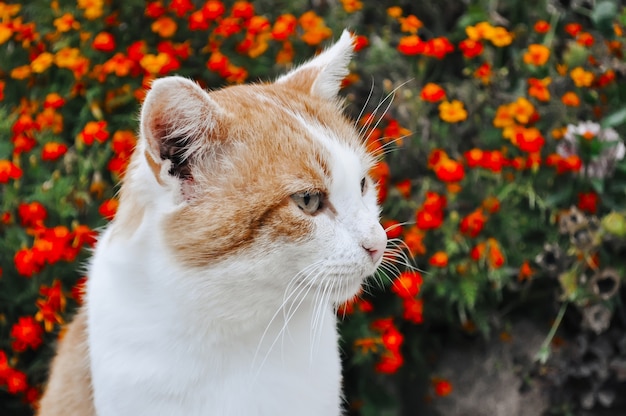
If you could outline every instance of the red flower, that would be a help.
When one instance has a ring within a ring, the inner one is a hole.
[[[436,252],[431,256],[429,260],[429,264],[435,267],[439,267],[442,268],[447,266],[448,264],[448,256],[445,252],[441,251],[437,251],[439,252]]]
[[[459,47],[466,58],[471,58],[475,57],[479,55],[483,52],[484,48],[482,42],[468,38],[460,42]]]
[[[95,50],[103,52],[110,52],[114,51],[116,46],[115,39],[111,33],[105,32],[99,32],[95,37],[92,43],[92,46]]]
[[[538,33],[543,34],[547,33],[550,29],[550,23],[544,20],[538,20],[534,25],[534,31]]]
[[[53,142],[49,142],[44,144],[42,151],[42,157],[41,155],[42,160],[47,161],[54,161],[65,154],[68,149],[66,145],[62,143]]]
[[[11,335],[14,339],[11,347],[17,352],[22,352],[29,348],[36,350],[42,343],[43,330],[39,324],[35,320],[32,316],[27,316],[18,318],[18,322],[13,325],[11,331]]]
[[[420,291],[421,286],[423,281],[422,277],[420,273],[415,271],[408,272],[403,272],[395,279],[391,288],[392,291],[402,298],[413,297],[417,295]]]
[[[85,288],[87,280],[87,279],[88,278],[83,276],[77,280],[75,285],[72,288],[70,294],[71,292],[71,296],[80,306],[81,304],[82,306],[85,293]]]
[[[442,397],[448,396],[452,391],[453,390],[452,385],[448,380],[437,378],[432,379],[432,384],[436,395]]]
[[[20,219],[21,224],[25,227],[29,227],[40,226],[42,225],[47,216],[47,210],[40,202],[35,201],[30,203],[21,203],[18,207],[18,215]]]
[[[396,372],[404,363],[403,357],[399,351],[389,351],[381,356],[381,360],[375,365],[375,371],[385,374],[392,374]]]
[[[449,53],[454,51],[454,47],[448,39],[444,37],[436,37],[438,38],[433,38],[427,41],[423,51],[424,55],[434,57],[438,59],[442,59]]]
[[[154,1],[147,4],[145,10],[145,15],[151,18],[156,19],[163,15],[166,11],[166,9],[161,2],[162,1]]]
[[[423,299],[407,298],[403,298],[403,318],[408,321],[417,324],[423,323]]]
[[[106,199],[100,206],[98,211],[102,216],[108,220],[112,220],[117,210],[119,204],[118,200],[114,199]]]
[[[382,225],[385,230],[388,239],[393,239],[398,238],[402,235],[403,229],[402,225],[399,221],[395,220],[387,220],[382,223]]]
[[[290,14],[283,14],[277,18],[273,26],[271,33],[272,38],[279,41],[285,41],[294,33],[297,26],[297,19],[294,15]]]
[[[398,51],[406,55],[415,55],[419,54],[424,53],[426,47],[426,43],[421,40],[418,35],[410,35],[401,38],[397,47]]]
[[[433,212],[437,212],[441,211],[445,209],[447,205],[447,200],[444,196],[432,191],[427,191],[425,196],[425,200],[423,204],[424,211]]]
[[[424,230],[435,229],[440,227],[443,222],[443,212],[430,212],[424,209],[416,211],[416,225],[419,229]]]
[[[103,120],[101,121],[91,121],[87,123],[83,129],[78,135],[79,140],[80,140],[86,144],[89,145],[93,144],[94,140],[103,143],[108,139],[109,135],[108,131],[106,130],[107,126],[107,122]]]
[[[6,381],[8,393],[15,394],[21,393],[27,390],[28,386],[26,374],[18,370],[14,369],[8,369],[6,376]]]
[[[241,1],[237,1],[233,4],[231,13],[233,17],[240,18],[246,20],[251,19],[255,14],[255,10],[253,4],[247,1],[243,1],[239,0]]]
[[[19,250],[18,250],[14,256],[14,263],[18,273],[23,276],[28,277],[32,277],[33,274],[38,273],[41,269],[41,265],[37,261],[36,256],[32,249],[24,248]]]
[[[599,196],[595,192],[592,191],[588,192],[578,192],[578,202],[577,206],[583,211],[587,212],[591,214],[596,214],[599,200]]]
[[[438,102],[445,98],[446,96],[445,90],[437,84],[429,82],[423,87],[420,93],[420,97],[425,101],[432,102]]]
[[[578,23],[569,23],[565,25],[565,30],[570,36],[575,37],[579,34],[578,33],[582,30],[582,25]]]
[[[530,153],[539,152],[545,143],[545,140],[542,135],[540,131],[536,128],[532,127],[530,128],[520,127],[515,131],[513,135],[512,142],[521,150]]]
[[[458,182],[462,180],[465,176],[465,172],[462,164],[446,156],[435,165],[434,170],[437,178],[443,182],[449,183]]]
[[[0,160],[0,183],[8,183],[9,179],[17,180],[21,177],[23,173],[21,169],[16,165],[10,161],[6,160]]]
[[[194,4],[189,0],[171,0],[169,7],[170,10],[175,12],[178,17],[183,17],[187,13],[194,10]]]
[[[461,233],[473,238],[477,237],[484,227],[487,219],[484,214],[482,209],[480,208],[465,216],[460,222],[459,227]]]

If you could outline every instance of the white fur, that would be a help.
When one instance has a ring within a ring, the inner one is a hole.
[[[384,250],[387,237],[379,224],[374,185],[370,183],[364,196],[359,184],[369,168],[368,161],[360,149],[351,148],[326,129],[301,119],[311,133],[322,142],[332,156],[330,183],[326,184],[336,213],[326,212],[316,215],[314,236],[301,244],[286,244],[280,241],[262,241],[246,251],[245,257],[228,258],[199,270],[181,266],[169,250],[161,223],[184,203],[178,181],[167,174],[167,166],[162,167],[159,181],[144,157],[136,159],[125,184],[134,194],[143,210],[141,225],[129,235],[117,231],[115,222],[103,234],[91,263],[87,294],[89,344],[95,407],[99,416],[151,415],[336,416],[342,413],[341,374],[334,306],[354,295],[365,277],[374,273],[381,257],[372,257],[366,249]],[[306,65],[342,68],[321,76],[318,90],[323,96],[337,90],[337,74],[345,72],[350,41],[344,33],[339,44]],[[141,154],[147,145],[143,138],[139,144]]]

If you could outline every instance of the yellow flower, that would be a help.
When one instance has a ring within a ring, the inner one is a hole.
[[[511,110],[514,117],[519,123],[523,124],[527,124],[530,120],[531,116],[535,113],[535,108],[533,104],[527,99],[523,97],[519,97],[514,103],[511,103]]]
[[[473,26],[467,26],[465,30],[468,37],[475,41],[479,41],[484,39],[491,40],[493,36],[495,28],[491,24],[487,22],[481,22]]]
[[[153,74],[157,74],[168,62],[170,58],[166,53],[162,52],[157,55],[151,54],[146,54],[140,61],[140,66],[150,73]]]
[[[591,72],[585,70],[581,67],[576,67],[570,72],[570,76],[574,82],[577,87],[590,87],[594,79],[594,74]]]
[[[34,73],[42,73],[50,67],[54,61],[54,57],[51,53],[47,52],[43,52],[34,59],[31,63],[31,68]]]
[[[9,25],[4,23],[0,23],[0,44],[2,44],[6,42],[12,35],[13,31]]]
[[[438,108],[439,110],[439,115],[442,120],[450,123],[454,123],[466,120],[468,115],[466,111],[462,102],[457,100],[445,101],[440,104]]]
[[[20,11],[21,7],[22,6],[18,4],[14,5],[7,4],[3,2],[0,2],[0,20],[2,21],[6,21],[10,19],[11,17],[16,15]]]
[[[95,20],[103,15],[103,6],[104,0],[77,0],[77,7],[84,10],[84,16],[89,20]]]
[[[80,49],[66,47],[59,50],[56,54],[54,58],[54,62],[58,67],[63,68],[70,68],[74,66],[77,62],[80,57]]]
[[[495,27],[492,32],[489,39],[495,47],[503,47],[507,46],[511,44],[513,40],[513,34],[507,30],[503,27]]]

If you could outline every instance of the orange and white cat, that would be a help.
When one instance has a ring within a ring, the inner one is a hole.
[[[373,163],[355,126],[345,118],[337,95],[354,47],[352,36],[346,31],[336,43],[321,54],[272,83],[230,87],[207,93],[192,81],[176,76],[154,81],[141,111],[140,138],[121,190],[119,211],[99,240],[89,268],[86,303],[68,329],[53,363],[48,387],[40,403],[40,416],[210,415],[335,416],[342,413],[341,372],[334,306],[355,296],[366,277],[373,274],[381,263],[388,239],[380,224],[375,185],[367,175]]]

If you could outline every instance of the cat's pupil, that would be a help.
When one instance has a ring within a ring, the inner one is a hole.
[[[360,185],[361,189],[361,193],[364,193],[365,190],[366,180],[365,178],[362,178]]]
[[[311,197],[309,193],[305,193],[303,197],[303,201],[305,206],[309,206],[311,199]]]

